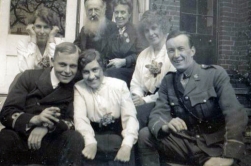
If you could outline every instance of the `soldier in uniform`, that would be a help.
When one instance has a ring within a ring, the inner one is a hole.
[[[245,129],[247,122],[247,115],[242,105],[238,102],[233,88],[230,83],[229,77],[225,70],[221,67],[216,65],[199,65],[193,59],[195,51],[190,35],[185,32],[179,31],[172,31],[167,38],[166,44],[168,55],[177,72],[169,72],[164,78],[159,90],[159,97],[149,117],[149,122],[148,127],[143,128],[139,134],[139,144],[140,160],[142,165],[160,165],[159,155],[163,156],[170,161],[177,161],[194,165],[205,165],[203,166],[219,165],[230,166],[237,162],[241,159],[244,151],[244,145],[242,133]]]

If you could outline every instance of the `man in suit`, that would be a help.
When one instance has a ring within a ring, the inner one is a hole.
[[[23,73],[8,95],[4,105],[0,114],[0,119],[5,128],[0,133],[0,165],[11,165],[15,163],[21,164],[36,163],[48,165],[66,165],[81,165],[81,152],[83,148],[83,141],[82,137],[78,132],[74,131],[73,120],[73,88],[77,71],[79,54],[78,53],[78,49],[73,43],[65,42],[56,46],[54,57],[52,60],[53,64],[52,68],[37,70],[28,70]]]
[[[139,149],[141,157],[141,162],[143,166],[160,165],[159,156],[158,152],[168,160],[178,161],[195,165],[202,165],[206,166],[219,165],[229,166],[241,159],[244,151],[244,145],[242,133],[245,129],[247,122],[247,116],[245,111],[236,98],[234,90],[230,84],[229,77],[222,67],[215,65],[199,65],[192,59],[195,54],[195,49],[190,35],[185,32],[179,31],[172,31],[167,38],[166,44],[168,55],[172,63],[177,70],[177,73],[168,73],[163,80],[159,90],[159,97],[150,115],[149,120],[148,128],[144,128],[140,131],[139,140]]]
[[[75,38],[74,44],[75,44],[79,47],[81,51],[83,51],[90,48],[95,49],[103,54],[106,52],[107,40],[110,35],[117,29],[116,24],[109,20],[105,17],[106,6],[106,2],[102,0],[85,0],[85,5],[86,15],[85,26],[83,27],[82,28],[80,33],[76,39]]]

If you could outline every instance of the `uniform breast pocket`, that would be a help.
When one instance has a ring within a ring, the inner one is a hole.
[[[207,119],[211,117],[213,117],[218,114],[219,114],[219,107],[217,99],[217,95],[213,86],[205,91],[200,92],[192,95],[190,97],[191,106],[195,108],[196,114],[203,119]]]

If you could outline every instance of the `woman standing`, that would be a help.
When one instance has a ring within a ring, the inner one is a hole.
[[[143,50],[142,42],[139,41],[137,32],[133,25],[130,21],[132,10],[132,4],[131,0],[114,0],[113,7],[114,5],[114,16],[118,29],[109,39],[108,51],[106,54],[106,58],[108,62],[106,72],[107,76],[118,78],[124,80],[127,84],[128,88],[129,87],[132,76],[134,69],[138,53]]]

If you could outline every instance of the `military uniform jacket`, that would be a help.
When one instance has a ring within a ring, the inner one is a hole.
[[[74,44],[78,46],[81,50],[82,51],[86,50],[87,49],[94,49],[100,52],[102,56],[103,55],[106,54],[107,50],[108,39],[113,33],[117,31],[117,27],[115,23],[111,21],[106,19],[106,28],[103,34],[101,34],[101,38],[99,40],[95,41],[94,42],[93,38],[85,34],[84,29],[84,27],[82,27],[81,31],[77,38],[75,39]]]
[[[245,111],[236,98],[234,90],[231,86],[229,76],[222,67],[214,65],[209,66],[203,65],[199,65],[194,62],[193,66],[187,73],[189,80],[185,87],[182,86],[176,73],[168,73],[163,80],[159,90],[159,97],[157,100],[155,108],[152,111],[149,118],[149,128],[156,138],[159,139],[168,135],[161,130],[161,127],[171,121],[172,118],[178,117],[184,120],[188,128],[188,131],[181,132],[176,134],[186,139],[196,141],[199,147],[210,156],[220,156],[238,159],[240,159],[244,151],[244,146],[242,133],[245,129],[247,122],[247,116]],[[222,148],[218,149],[213,147],[214,144],[222,144]]]
[[[109,60],[111,59],[118,58],[125,58],[126,60],[126,67],[128,68],[132,68],[136,63],[137,55],[144,49],[143,42],[140,41],[136,30],[132,23],[128,23],[126,26],[126,28],[122,35],[119,34],[118,30],[112,34],[108,40],[108,49],[106,58]]]
[[[64,131],[69,129],[73,129],[73,109],[72,105],[73,97],[73,91],[74,81],[67,84],[60,85],[55,89],[53,89],[50,78],[50,74],[51,68],[39,70],[26,70],[21,76],[13,88],[8,95],[0,114],[0,119],[2,123],[6,128],[14,130],[27,137],[32,129],[27,130],[27,126],[32,117],[39,114],[46,108],[54,106],[60,108],[61,117],[59,123],[57,123],[56,128],[52,133],[60,133]]]

